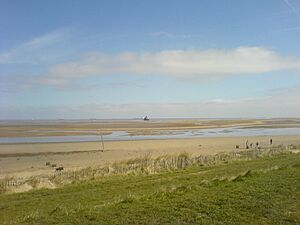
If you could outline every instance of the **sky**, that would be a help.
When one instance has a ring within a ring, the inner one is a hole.
[[[229,0],[225,1],[209,0],[151,0],[112,0],[108,1],[96,0],[83,1],[75,0],[0,0],[0,119],[87,119],[140,118],[147,114],[150,118],[249,118],[300,117],[300,0]]]

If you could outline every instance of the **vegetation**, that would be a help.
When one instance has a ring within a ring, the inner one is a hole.
[[[137,174],[130,172],[122,166],[119,172],[112,176],[103,176],[68,184],[56,189],[47,189],[33,190],[25,193],[5,194],[0,194],[0,224],[152,224],[300,224],[300,153],[280,153],[279,148],[267,156],[251,154],[254,160],[245,159],[241,160],[226,160],[222,163],[217,163],[211,159],[210,163],[204,164],[191,163],[191,158],[184,154],[180,156],[182,160],[177,160],[175,164],[179,167],[157,171],[146,172],[140,168],[152,168],[148,163],[158,160],[145,157],[143,163],[147,164],[131,171],[141,171]],[[133,165],[131,161],[123,164]],[[127,175],[122,174],[123,169]],[[140,166],[141,162],[135,164]]]
[[[184,153],[173,155],[165,155],[155,158],[151,157],[151,155],[144,155],[146,156],[111,164],[106,166],[90,167],[78,170],[68,170],[61,173],[56,173],[50,176],[35,176],[28,179],[18,179],[8,176],[3,179],[0,179],[0,193],[21,191],[48,187],[49,188],[60,187],[66,184],[79,182],[85,180],[96,179],[100,177],[107,176],[124,174],[129,175],[148,174],[146,175],[169,171],[173,171],[179,169],[184,169],[193,166],[200,166],[215,165],[237,160],[251,160],[260,157],[268,156],[285,153],[291,150],[300,149],[295,145],[290,145],[286,146],[280,145],[271,148],[259,149],[252,149],[221,153],[214,155],[201,155],[195,156]]]

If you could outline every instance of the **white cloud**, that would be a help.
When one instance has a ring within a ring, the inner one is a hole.
[[[68,38],[70,33],[70,29],[57,30],[34,38],[15,47],[8,52],[0,53],[0,64],[16,64],[25,63],[34,64],[42,61],[47,62],[49,61],[49,58],[54,57],[52,54],[53,49],[57,49],[56,45],[62,42]],[[55,57],[59,57],[56,55]]]
[[[82,105],[72,112],[77,112],[83,116],[83,118],[88,118],[88,114],[92,117],[107,118],[129,118],[140,117],[146,114],[154,118],[167,118],[171,117],[176,118],[214,118],[239,117],[237,118],[246,117],[299,117],[300,105],[296,100],[300,98],[300,94],[296,96],[280,96],[260,98],[255,99],[235,100],[225,99],[216,101],[212,100],[212,101],[189,103],[146,103],[124,104],[120,105],[114,104],[96,104]],[[282,101],[282,105],[278,103]]]
[[[171,76],[184,79],[188,78],[209,80],[222,79],[230,76],[255,74],[273,72],[285,70],[295,71],[300,71],[300,58],[281,55],[274,51],[260,47],[241,47],[227,50],[219,49],[212,49],[201,51],[186,51],[180,50],[168,51],[164,51],[153,53],[137,53],[131,52],[114,55],[108,55],[97,53],[85,55],[81,60],[60,64],[51,67],[39,82],[43,84],[58,86],[63,86],[71,83],[76,80],[94,76],[104,76],[112,74],[160,75]]]

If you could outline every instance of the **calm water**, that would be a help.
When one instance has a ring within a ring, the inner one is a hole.
[[[246,136],[259,136],[266,135],[264,136],[287,135],[300,135],[300,128],[249,128],[249,129],[234,127],[236,128],[225,128],[203,129],[191,130],[171,131],[171,133],[164,134],[158,135],[145,135],[129,136],[127,132],[123,131],[116,131],[109,135],[104,135],[103,137],[104,141],[112,141],[117,140],[121,141],[126,140],[144,140],[167,139],[186,138],[209,137],[223,137]],[[20,137],[0,138],[0,143],[44,143],[51,142],[49,143],[78,142],[89,142],[100,141],[101,139],[99,135],[76,135],[72,136],[62,136],[40,137]]]

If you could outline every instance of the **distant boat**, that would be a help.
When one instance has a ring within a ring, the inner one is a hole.
[[[150,119],[149,120],[148,116],[146,116],[142,119],[145,121],[149,121]]]

